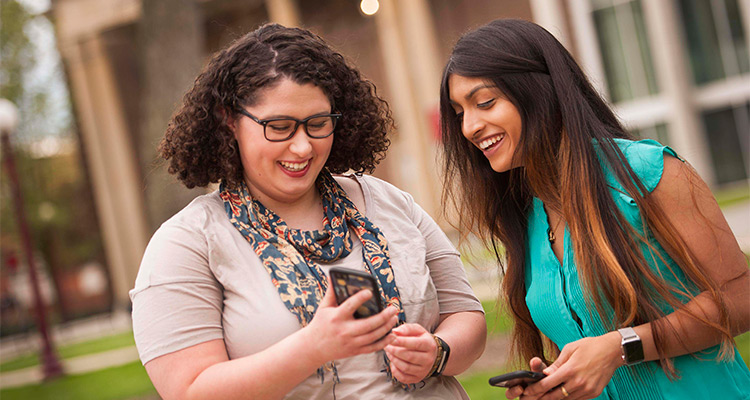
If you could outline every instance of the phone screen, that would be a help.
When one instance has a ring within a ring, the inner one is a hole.
[[[339,305],[351,296],[361,290],[366,289],[371,290],[374,295],[369,299],[356,310],[354,314],[354,318],[365,318],[377,314],[383,309],[376,281],[372,276],[364,272],[348,269],[335,267],[330,269],[331,280],[337,301]]]

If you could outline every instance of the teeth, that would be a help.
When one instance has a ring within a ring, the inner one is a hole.
[[[308,165],[309,161],[310,160],[306,160],[306,161],[299,163],[295,163],[283,161],[279,161],[280,164],[286,169],[293,172],[297,172],[302,170]]]
[[[499,135],[486,139],[479,143],[479,147],[483,150],[486,150],[487,148],[501,140],[503,137],[503,135]]]

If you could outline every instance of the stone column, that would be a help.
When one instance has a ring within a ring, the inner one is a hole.
[[[76,43],[71,43],[61,46],[61,52],[67,63],[78,123],[91,176],[94,197],[101,226],[103,240],[114,296],[115,311],[128,309],[130,302],[127,292],[132,288],[147,241],[147,228],[142,186],[140,182],[135,153],[129,138],[122,107],[119,100],[112,70],[99,37],[95,36]]]
[[[266,7],[270,20],[288,27],[300,26],[301,22],[298,6],[296,0],[265,0]]]
[[[431,134],[428,122],[428,113],[438,94],[436,87],[439,82],[439,76],[436,71],[436,44],[428,42],[434,39],[434,34],[428,30],[430,25],[427,4],[421,0],[402,2],[393,0],[380,0],[380,9],[375,15],[379,43],[391,96],[390,103],[397,125],[397,133],[393,140],[395,145],[390,151],[390,156],[399,161],[393,165],[397,171],[399,187],[413,195],[416,201],[433,217],[438,217],[440,213],[437,203],[439,194],[436,176],[437,168],[434,155],[433,144],[429,139]],[[417,77],[420,73],[426,75]],[[428,35],[432,38],[423,38]]]
[[[551,33],[570,51],[571,49],[570,45],[569,30],[565,19],[564,8],[561,0],[530,0],[530,4],[534,21],[536,23],[548,30]]]

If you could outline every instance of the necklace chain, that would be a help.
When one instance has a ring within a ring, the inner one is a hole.
[[[554,233],[563,221],[563,218],[560,218],[557,222],[554,228],[550,227],[548,229],[548,241],[553,245],[556,239],[556,238]]]

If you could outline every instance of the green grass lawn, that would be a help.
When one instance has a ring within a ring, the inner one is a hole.
[[[746,185],[741,185],[736,187],[720,190],[714,192],[715,197],[720,207],[724,207],[739,203],[746,201],[750,199],[750,188]]]
[[[509,334],[512,326],[510,317],[502,310],[498,310],[497,302],[490,300],[481,301],[485,312],[486,323],[487,325],[488,336]]]
[[[746,333],[736,337],[735,338],[736,343],[739,351],[745,363],[750,367],[750,332]]]
[[[488,384],[489,378],[500,374],[503,372],[499,370],[493,370],[495,371],[480,372],[465,377],[463,376],[459,377],[459,381],[466,391],[469,396],[472,400],[494,400],[505,399],[505,393],[506,389],[497,387],[493,387]]]
[[[131,399],[146,397],[155,397],[156,392],[140,362],[136,361],[119,367],[110,368],[86,374],[67,376],[53,381],[40,384],[8,389],[0,390],[0,397],[4,400],[25,400],[29,399],[42,400],[48,399],[63,400],[85,400],[89,399],[104,400]]]
[[[60,358],[64,359],[116,349],[135,345],[132,332],[125,332],[125,333],[109,336],[71,345],[63,346],[57,349],[57,353]],[[23,355],[9,360],[3,360],[0,364],[0,373],[2,373],[29,367],[34,366],[39,364],[39,354],[37,353]]]

